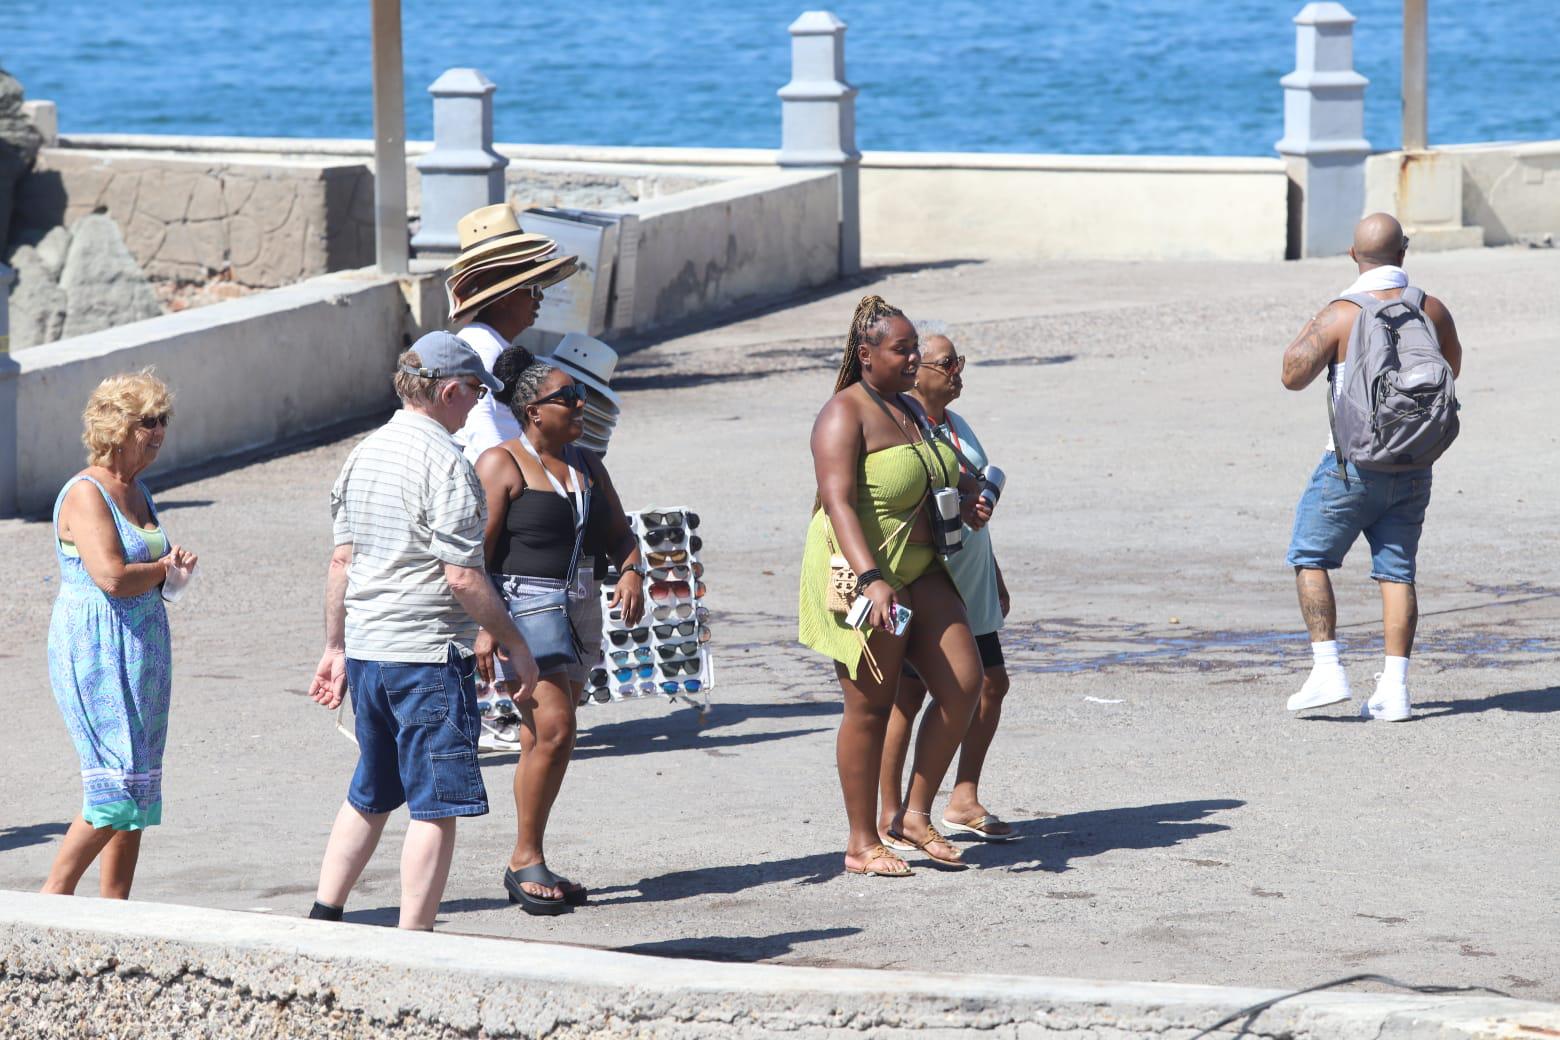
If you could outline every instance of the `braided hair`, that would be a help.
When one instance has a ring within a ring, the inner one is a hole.
[[[515,345],[505,349],[495,361],[492,369],[494,376],[504,384],[503,389],[494,394],[495,400],[509,408],[523,429],[528,423],[524,409],[537,398],[542,384],[553,370],[553,365],[536,358],[526,347]]]
[[[878,327],[880,323],[895,317],[904,318],[903,312],[889,304],[880,296],[872,295],[861,298],[853,316],[834,390],[835,394],[861,380],[862,376],[859,347],[864,343],[875,347],[881,342],[884,334]]]

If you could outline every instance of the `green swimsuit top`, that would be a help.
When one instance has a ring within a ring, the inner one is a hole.
[[[145,541],[148,547],[150,558],[155,562],[167,553],[168,547],[167,537],[160,527],[148,529],[136,527],[135,529]],[[80,554],[74,542],[59,539],[60,551],[67,557],[80,559]]]

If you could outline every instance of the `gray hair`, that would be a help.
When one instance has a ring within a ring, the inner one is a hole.
[[[450,378],[432,378],[418,375],[405,371],[404,368],[419,368],[423,364],[419,354],[414,350],[407,350],[398,357],[396,371],[393,377],[393,384],[398,397],[405,403],[428,406],[437,402],[438,395]]]

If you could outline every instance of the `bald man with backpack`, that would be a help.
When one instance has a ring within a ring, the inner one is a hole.
[[[1432,465],[1451,444],[1459,430],[1454,380],[1461,370],[1462,349],[1451,313],[1441,301],[1410,285],[1402,265],[1409,241],[1398,221],[1386,213],[1374,213],[1358,222],[1349,254],[1360,272],[1355,282],[1311,319],[1284,352],[1281,378],[1286,389],[1299,392],[1325,372],[1331,440],[1298,505],[1287,561],[1295,570],[1300,607],[1312,643],[1313,669],[1299,692],[1288,698],[1288,710],[1299,711],[1347,701],[1352,695],[1336,639],[1336,606],[1328,571],[1337,569],[1360,534],[1364,534],[1371,550],[1371,574],[1382,595],[1385,659],[1373,695],[1360,707],[1362,717],[1399,722],[1412,716],[1406,673],[1418,619],[1415,579],[1417,550],[1432,485]]]

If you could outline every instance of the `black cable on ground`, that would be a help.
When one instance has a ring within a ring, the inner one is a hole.
[[[1502,997],[1510,997],[1507,993],[1487,987],[1471,986],[1414,985],[1381,974],[1363,973],[1343,977],[1280,995],[1239,1010],[1197,1033],[1191,1040],[1200,1040],[1243,1017],[1249,1020],[1241,1027],[1241,1034],[1246,1032],[1252,1019],[1266,1010],[1281,1002],[1295,997],[1361,981],[1375,982],[1407,991],[1429,995],[1476,992],[1483,992]]]

